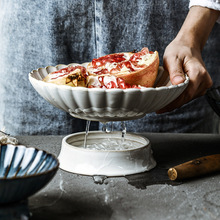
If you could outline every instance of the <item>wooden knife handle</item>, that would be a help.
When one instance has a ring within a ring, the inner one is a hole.
[[[169,169],[168,171],[168,175],[171,181],[172,180],[181,180],[196,177],[208,174],[215,172],[220,171],[220,154],[214,154],[216,155],[212,155],[206,156],[189,161],[185,163],[181,164]]]

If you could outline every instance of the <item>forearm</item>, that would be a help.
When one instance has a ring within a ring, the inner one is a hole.
[[[179,41],[180,39],[183,43],[183,41],[190,46],[190,47],[195,48],[201,51],[203,48],[215,23],[218,18],[220,14],[220,11],[213,10],[208,8],[198,6],[194,6],[192,7],[191,7],[187,16],[178,34],[175,39]]]

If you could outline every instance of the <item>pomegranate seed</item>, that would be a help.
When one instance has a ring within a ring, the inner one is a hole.
[[[116,88],[117,88],[116,84],[114,83],[116,82],[110,81],[106,86],[107,89]]]
[[[141,89],[140,87],[136,85],[132,85],[132,88]]]
[[[119,88],[124,89],[126,89],[126,84],[123,82],[122,82],[118,84]]]

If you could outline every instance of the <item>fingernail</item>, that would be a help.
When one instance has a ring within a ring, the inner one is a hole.
[[[172,83],[175,85],[182,83],[185,81],[185,77],[178,75],[176,76],[172,79]]]

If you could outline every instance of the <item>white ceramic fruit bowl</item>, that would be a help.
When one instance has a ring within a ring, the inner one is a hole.
[[[159,71],[154,88],[128,89],[107,89],[95,88],[73,87],[63,85],[59,85],[43,82],[42,79],[52,72],[68,66],[66,65],[58,65],[56,66],[50,66],[32,71],[29,75],[29,80],[37,92],[50,103],[56,107],[70,113],[74,117],[87,120],[104,122],[111,121],[121,121],[137,119],[142,117],[149,113],[154,112],[164,107],[178,97],[186,88],[189,82],[189,78],[187,76],[185,82],[178,85],[172,85],[169,79],[168,73],[164,71],[162,67],[159,67]],[[88,63],[85,63],[80,65],[82,65],[86,67]],[[68,65],[74,65],[73,63]]]

